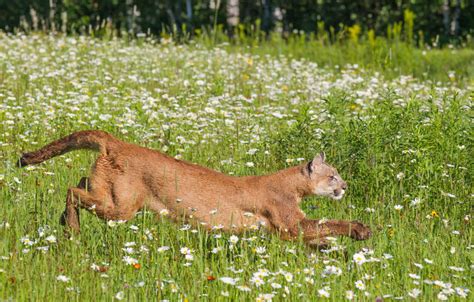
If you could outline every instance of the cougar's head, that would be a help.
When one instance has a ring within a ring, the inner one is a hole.
[[[338,173],[336,169],[325,162],[325,153],[321,153],[318,155],[304,167],[304,173],[308,180],[310,189],[311,192],[316,195],[326,196],[336,200],[338,200],[342,198],[347,188],[347,184],[341,177]]]

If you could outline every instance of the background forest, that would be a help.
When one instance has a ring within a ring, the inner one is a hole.
[[[419,44],[428,43],[436,46],[448,43],[457,43],[472,36],[474,25],[474,0],[366,0],[362,1],[342,0],[298,0],[294,1],[272,0],[143,0],[32,0],[0,0],[0,28],[10,31],[18,30],[29,31],[33,30],[60,31],[71,33],[88,33],[98,36],[110,34],[120,35],[129,34],[137,35],[150,34],[163,37],[169,34],[186,39],[212,29],[218,28],[230,37],[258,32],[259,39],[268,38],[271,32],[281,33],[284,38],[292,33],[326,35],[329,42],[334,42],[342,35],[357,35],[361,32],[372,32],[373,35],[390,37],[402,31],[402,27],[410,27],[411,38]]]

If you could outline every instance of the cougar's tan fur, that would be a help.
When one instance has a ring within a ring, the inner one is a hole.
[[[324,154],[318,155],[308,163],[282,170],[270,175],[238,177],[231,176],[194,164],[176,159],[154,150],[124,142],[103,131],[90,130],[77,132],[53,142],[37,151],[24,154],[18,162],[19,166],[41,163],[46,160],[73,150],[88,149],[99,151],[99,155],[93,167],[90,178],[83,178],[77,187],[72,187],[68,190],[63,221],[73,230],[79,231],[79,208],[85,208],[106,220],[129,220],[141,209],[146,208],[158,213],[168,213],[174,219],[182,218],[202,224],[208,228],[217,227],[229,231],[241,231],[247,228],[263,227],[273,232],[280,234],[283,239],[293,239],[300,236],[310,244],[325,244],[324,238],[328,236],[345,235],[359,240],[368,238],[371,234],[369,228],[357,221],[325,220],[308,220],[298,206],[305,196],[317,194],[337,199],[341,199],[347,186],[335,169],[324,162]]]

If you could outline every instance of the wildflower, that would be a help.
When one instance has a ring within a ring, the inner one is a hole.
[[[163,210],[160,210],[159,214],[162,216],[168,216],[170,212],[168,211],[170,210],[165,209],[161,209]]]
[[[30,239],[29,236],[25,236],[21,238],[20,237],[20,241],[25,245],[31,246],[35,244],[36,242]]]
[[[268,276],[268,271],[265,269],[259,269],[258,271],[253,274],[253,276],[260,277],[258,278],[263,278]]]
[[[227,291],[221,291],[221,295],[225,297],[229,297],[229,292]]]
[[[355,282],[355,285],[357,289],[361,290],[365,290],[366,288],[366,286],[362,280],[359,280]]]
[[[211,253],[216,254],[223,249],[220,247],[215,247],[217,248],[213,248],[211,251]]]
[[[118,292],[115,296],[115,299],[120,300],[122,300],[124,297],[125,296],[123,291]]]
[[[125,256],[123,256],[123,262],[124,262],[128,265],[133,265],[139,262],[138,261],[138,260],[127,255]]]
[[[146,284],[145,283],[144,281],[138,281],[140,282],[136,283],[135,287],[142,287]]]
[[[421,203],[421,199],[419,198],[415,198],[410,202],[410,206],[412,206],[412,207],[417,205]]]
[[[182,247],[181,249],[180,247],[180,252],[182,255],[186,255],[191,253],[191,249],[190,249],[186,247]]]
[[[293,275],[291,273],[287,272],[283,274],[285,275],[284,276],[287,282],[292,282],[293,278]]]
[[[207,275],[207,279],[206,277],[207,281],[212,281],[216,280],[216,277],[215,277],[211,275],[209,275],[208,277]]]
[[[404,178],[405,176],[406,175],[402,172],[399,172],[396,176],[397,179],[400,180]]]
[[[63,282],[69,282],[70,280],[70,278],[64,275],[58,275],[56,279],[57,280]]]
[[[253,155],[259,150],[257,149],[249,149],[247,152],[248,155]]]
[[[253,162],[247,162],[244,164],[248,167],[254,167],[255,166]]]
[[[133,266],[135,269],[140,269],[141,267],[142,266],[138,263],[134,263]]]
[[[429,259],[425,258],[424,259],[425,263],[429,264],[433,264],[433,261]]]
[[[266,252],[266,248],[263,246],[259,247],[257,247],[256,250],[255,250],[257,254],[264,254]]]
[[[456,294],[462,298],[467,298],[467,295],[470,290],[466,288],[456,287],[455,290]]]
[[[330,296],[330,295],[329,291],[325,288],[321,289],[319,289],[318,292],[319,296],[325,298],[329,298]]]
[[[439,218],[439,217],[438,213],[434,210],[432,210],[431,213],[431,217],[435,218]]]
[[[419,275],[410,273],[409,276],[410,278],[418,280],[419,278],[420,280],[420,276]]]
[[[465,269],[461,267],[449,266],[448,268],[454,271],[459,272],[463,272]]]
[[[365,255],[362,253],[360,252],[353,255],[353,260],[357,265],[361,265],[367,261]]]
[[[443,292],[439,292],[437,296],[438,300],[444,301],[448,300],[448,298]]]
[[[239,241],[239,238],[237,236],[233,235],[231,237],[230,235],[229,241],[230,243],[235,244]]]
[[[256,302],[263,302],[267,301],[271,302],[274,296],[274,294],[269,293],[267,294],[258,294],[260,295],[256,298]]]
[[[162,246],[160,247],[156,250],[160,253],[162,253],[169,250],[171,248],[168,246]]]
[[[410,291],[408,293],[409,296],[416,299],[421,293],[421,290],[420,290],[416,288],[415,288]]]
[[[51,235],[47,237],[46,236],[45,240],[50,243],[56,243],[57,241],[55,236],[53,235]]]
[[[133,254],[135,251],[133,247],[125,247],[127,248],[122,248],[123,251],[128,254]]]
[[[257,276],[253,276],[250,280],[251,283],[258,287],[259,287],[265,283],[263,279]]]
[[[454,194],[450,193],[442,192],[442,195],[446,196],[450,198],[456,198],[456,197]]]
[[[419,263],[413,263],[414,265],[420,269],[423,269],[423,265]]]
[[[93,263],[92,263],[90,267],[91,269],[95,271],[99,271],[100,268],[97,264]]]
[[[332,275],[340,276],[342,274],[342,270],[339,268],[335,266],[326,266],[323,271],[322,274],[323,277],[327,276]]]
[[[252,289],[247,286],[237,286],[237,290],[238,289],[241,291],[246,292],[250,292],[251,290]]]
[[[117,222],[113,220],[109,220],[107,223],[109,227],[115,227],[117,224]]]
[[[353,300],[353,299],[355,296],[352,290],[347,290],[345,293],[345,298],[348,300]]]
[[[394,209],[398,211],[401,211],[403,208],[403,206],[398,204],[394,206]]]
[[[239,279],[235,279],[230,277],[221,277],[219,280],[224,283],[226,284],[235,285],[238,280]]]
[[[271,287],[275,289],[278,289],[283,288],[281,287],[283,286],[278,283],[271,283]]]

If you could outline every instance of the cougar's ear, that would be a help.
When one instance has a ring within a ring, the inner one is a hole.
[[[313,163],[317,164],[318,165],[323,164],[325,161],[325,154],[324,152],[320,152],[319,155],[315,156],[314,160],[313,158]]]
[[[323,164],[325,161],[325,156],[324,152],[321,152],[320,154],[314,157],[314,159],[309,162],[307,166],[307,170],[310,175],[313,171],[314,171],[317,166]]]

